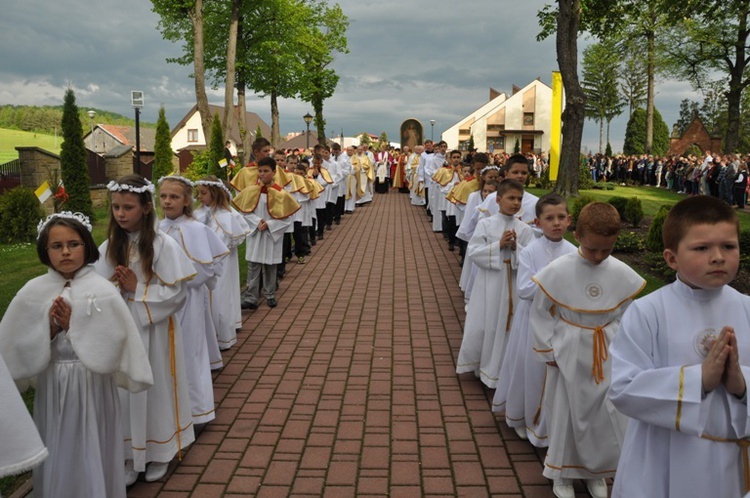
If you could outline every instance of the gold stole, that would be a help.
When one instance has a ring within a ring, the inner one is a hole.
[[[466,204],[471,193],[479,190],[479,182],[477,178],[467,177],[471,179],[459,183],[452,191],[452,195],[451,200],[454,204],[457,203],[464,205]]]
[[[453,178],[455,171],[452,166],[444,166],[439,168],[433,176],[432,179],[436,182],[441,186],[447,186]]]
[[[277,184],[267,186],[267,209],[271,217],[275,219],[283,219],[292,215],[301,208],[300,206],[292,196]],[[232,200],[233,205],[242,213],[251,213],[257,208],[261,195],[261,185],[256,184],[245,188]]]
[[[256,162],[251,162],[237,172],[237,173],[230,183],[233,188],[239,192],[245,188],[258,182],[258,171]]]

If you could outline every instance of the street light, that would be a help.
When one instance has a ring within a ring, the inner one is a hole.
[[[131,91],[131,104],[135,111],[136,157],[136,173],[140,175],[141,173],[140,150],[140,124],[139,120],[140,114],[140,110],[144,105],[144,93],[141,91]]]
[[[434,126],[436,122],[436,120],[432,119],[431,121],[430,119],[431,129],[431,141],[435,142],[434,141]]]
[[[88,110],[87,113],[90,119],[91,133],[91,147],[95,152],[95,143],[94,138],[93,131],[94,118],[96,114],[96,111],[92,110]]]
[[[305,120],[307,130],[306,131],[306,149],[309,149],[310,128],[310,124],[313,118],[313,116],[308,112],[303,116],[304,122]]]

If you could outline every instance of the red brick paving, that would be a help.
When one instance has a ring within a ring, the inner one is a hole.
[[[432,232],[423,208],[410,206],[407,194],[393,193],[375,196],[373,204],[357,209],[315,246],[305,265],[287,264],[288,276],[281,281],[277,308],[271,309],[262,304],[258,310],[245,314],[237,345],[223,354],[225,367],[214,376],[218,418],[205,427],[180,464],[160,483],[137,482],[129,491],[128,497],[256,497],[453,496],[552,497],[551,487],[541,474],[540,453],[492,416],[490,409],[491,394],[477,380],[455,376],[455,361],[461,342],[464,310],[457,253],[451,253],[440,235]],[[586,496],[580,483],[576,486],[581,496]]]

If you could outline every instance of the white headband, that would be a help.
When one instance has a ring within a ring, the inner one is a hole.
[[[43,220],[40,220],[37,227],[38,237],[44,229],[49,223],[55,219],[60,218],[72,219],[77,221],[87,228],[90,233],[92,230],[92,226],[88,217],[80,212],[73,213],[69,211],[62,211],[64,212],[55,213],[48,216]]]
[[[490,166],[487,166],[481,170],[480,175],[483,174],[488,171],[493,170],[500,172],[501,170],[498,166],[492,165],[488,165]]]
[[[134,186],[127,184],[121,184],[113,180],[109,182],[107,186],[108,190],[112,192],[121,192],[123,191],[140,194],[146,192],[150,192],[152,195],[155,191],[154,185],[148,180],[146,180],[146,185],[139,187]]]
[[[190,180],[184,177],[173,175],[175,176],[169,175],[171,176],[165,176],[161,177],[158,181],[158,186],[161,186],[164,181],[167,180],[174,180],[179,181],[187,185],[191,188],[195,187],[194,186],[194,183]]]
[[[224,183],[220,181],[198,180],[194,182],[195,185],[204,186],[210,186],[217,187],[223,190],[231,200],[231,193]]]

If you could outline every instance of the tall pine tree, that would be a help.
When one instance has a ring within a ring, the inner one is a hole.
[[[219,163],[224,157],[224,144],[221,121],[217,112],[213,118],[211,128],[211,134],[209,144],[209,149],[211,160],[209,171],[209,173],[216,176],[220,179],[225,180],[227,179],[227,168],[221,168]]]
[[[62,129],[63,141],[61,145],[61,173],[63,184],[70,199],[62,206],[65,210],[82,213],[93,218],[93,209],[90,191],[90,179],[87,162],[87,154],[83,139],[82,125],[72,88],[67,88],[64,99],[62,122]]]
[[[161,106],[159,112],[156,129],[154,151],[154,164],[152,173],[152,177],[155,182],[162,177],[169,175],[174,171],[173,159],[174,155],[171,146],[171,131],[165,115],[165,108]]]

